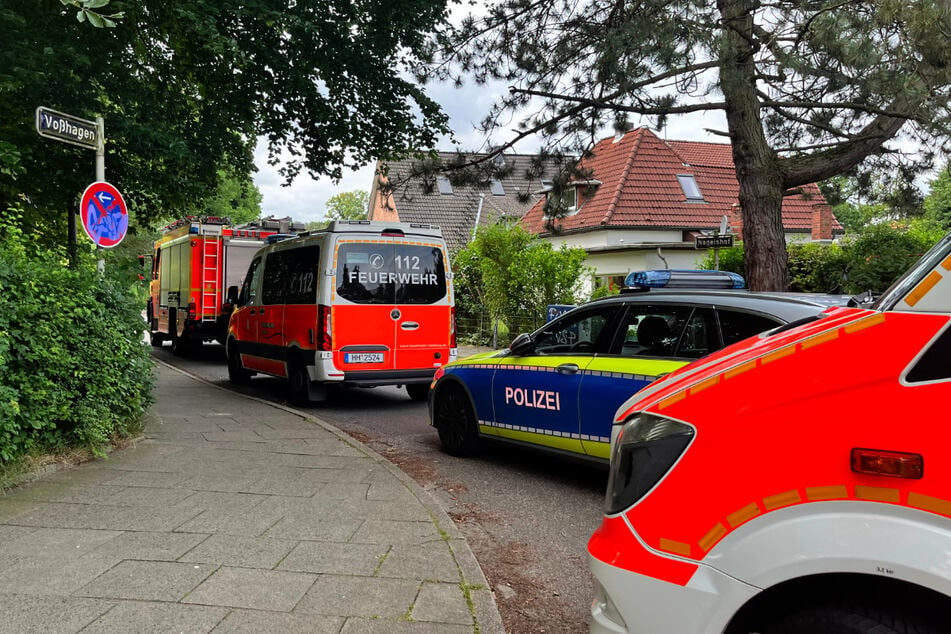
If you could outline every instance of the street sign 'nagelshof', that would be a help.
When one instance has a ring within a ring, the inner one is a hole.
[[[41,106],[36,109],[36,129],[39,135],[90,149],[97,149],[98,143],[98,127],[96,122],[83,119],[49,109]]]
[[[695,239],[695,248],[716,248],[733,247],[733,234],[727,235],[705,236],[697,236]]]

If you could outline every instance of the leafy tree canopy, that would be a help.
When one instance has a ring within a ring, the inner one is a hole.
[[[261,217],[261,208],[262,196],[260,191],[249,177],[240,177],[232,172],[218,170],[218,186],[214,195],[206,201],[207,215],[227,217],[235,224],[242,224]]]
[[[86,119],[105,118],[106,178],[124,193],[134,220],[146,226],[158,218],[204,212],[207,200],[214,197],[222,171],[244,181],[252,172],[252,150],[259,136],[267,139],[272,161],[284,151],[292,157],[281,170],[289,181],[302,171],[339,179],[345,167],[360,166],[404,148],[429,148],[446,128],[446,117],[417,84],[407,78],[427,31],[445,19],[445,0],[305,0],[291,4],[281,0],[236,0],[167,2],[162,0],[113,0],[105,10],[101,0],[8,0],[0,6],[0,209],[23,202],[24,222],[52,243],[64,237],[67,210],[73,210],[83,189],[94,180],[94,152],[38,136],[34,129],[34,111],[39,105]],[[77,19],[77,9],[106,17],[121,15],[110,28],[95,29]]]
[[[937,177],[930,182],[931,187],[929,195],[924,200],[925,217],[936,224],[939,228],[945,232],[951,231],[951,161],[941,171]]]
[[[537,239],[518,225],[507,221],[501,221],[487,227],[480,227],[473,241],[455,256],[457,301],[462,309],[477,310],[485,307],[494,319],[503,320],[522,313],[544,315],[547,304],[566,304],[577,303],[576,293],[582,276],[585,272],[584,261],[587,255],[583,249],[564,246],[556,250],[550,243]]]
[[[928,141],[932,150],[947,142],[951,128],[951,49],[946,45],[951,29],[951,5],[945,0],[784,0],[766,3],[749,0],[633,0],[625,3],[612,0],[497,0],[486,10],[442,31],[431,47],[431,76],[511,82],[511,94],[486,116],[485,129],[495,129],[513,111],[528,112],[512,142],[539,133],[551,144],[571,145],[577,153],[588,149],[608,124],[622,131],[645,118],[661,129],[669,116],[716,110],[725,113],[728,129],[717,131],[732,143],[744,222],[747,278],[753,289],[781,289],[787,287],[786,252],[780,213],[783,193],[869,163],[868,159],[900,158],[896,152],[900,132]]]
[[[348,192],[343,192],[335,195],[329,199],[326,204],[327,210],[324,217],[328,220],[344,219],[342,220],[366,220],[368,213],[369,193],[364,190],[355,190]]]

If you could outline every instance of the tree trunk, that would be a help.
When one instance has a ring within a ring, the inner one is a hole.
[[[720,53],[720,86],[726,106],[726,115],[739,188],[739,199],[743,223],[742,236],[744,244],[747,285],[752,290],[786,290],[788,285],[787,256],[782,219],[783,173],[775,153],[770,146],[763,129],[755,83],[754,46],[752,11],[756,3],[750,0],[718,0],[717,4],[723,18],[723,36]]]

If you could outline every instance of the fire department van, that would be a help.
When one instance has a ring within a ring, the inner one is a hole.
[[[270,235],[303,229],[303,225],[284,219],[268,218],[241,226],[232,226],[228,218],[187,216],[162,228],[162,235],[155,243],[152,259],[150,293],[147,305],[147,317],[152,345],[157,347],[169,340],[175,353],[181,353],[205,341],[216,340],[224,342],[231,305],[225,301],[225,288],[240,283],[252,257]]]
[[[615,420],[605,517],[588,544],[590,566],[598,582],[592,608],[593,632],[696,633],[838,633],[951,632],[951,327],[951,235],[938,244],[870,307],[834,307],[815,318],[777,328],[719,351],[644,388],[618,410]]]
[[[236,384],[245,383],[255,372],[288,379],[291,399],[297,403],[324,400],[329,384],[359,386],[404,385],[413,400],[424,400],[436,369],[457,357],[451,275],[445,242],[438,227],[422,224],[357,221],[334,221],[326,230],[278,242],[261,249],[252,260],[239,294],[237,287],[228,291],[236,305],[229,322],[227,344],[229,379]]]

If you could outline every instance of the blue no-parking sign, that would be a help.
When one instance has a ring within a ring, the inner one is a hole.
[[[89,237],[99,247],[110,248],[119,244],[125,236],[128,229],[128,214],[125,202],[120,192],[109,183],[100,181],[89,185],[84,192],[81,200],[80,211],[83,227]]]

